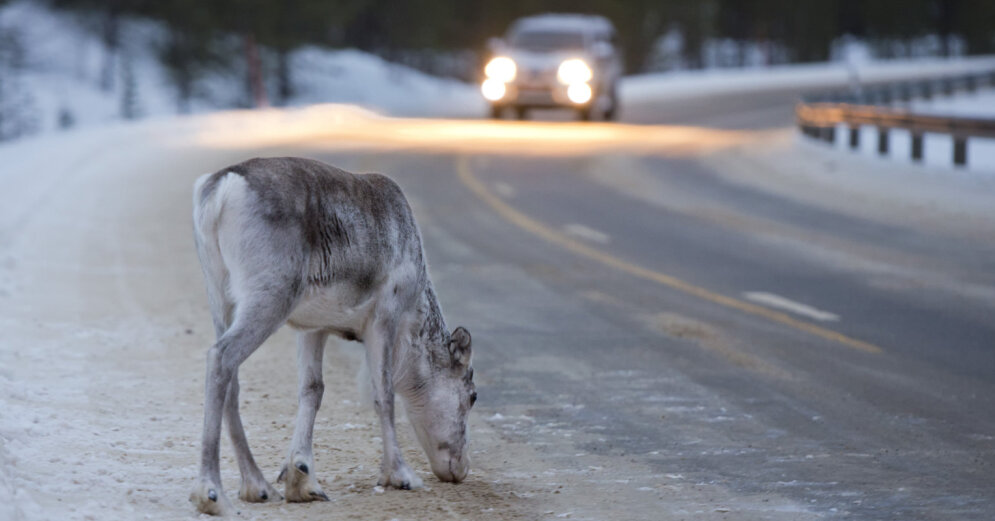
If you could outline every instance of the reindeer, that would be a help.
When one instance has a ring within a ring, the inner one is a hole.
[[[250,451],[238,411],[238,367],[285,322],[297,331],[299,388],[299,402],[292,442],[278,481],[284,481],[284,497],[291,502],[329,500],[316,479],[312,449],[313,424],[324,390],[322,374],[323,345],[330,335],[363,342],[371,375],[374,407],[382,428],[383,454],[378,485],[403,489],[420,488],[423,482],[404,461],[395,434],[394,396],[399,391],[434,474],[442,481],[461,482],[469,472],[466,419],[476,397],[471,360],[471,335],[462,326],[449,333],[427,271],[421,238],[411,210],[399,186],[385,175],[371,174],[356,175],[313,160],[298,158],[255,158],[196,179],[193,216],[196,245],[205,280],[217,341],[208,351],[205,391],[205,408],[199,480],[189,499],[201,513],[224,515],[233,511],[220,483],[219,451],[222,416],[227,424],[241,474],[240,499],[251,503],[284,499],[263,476]]]

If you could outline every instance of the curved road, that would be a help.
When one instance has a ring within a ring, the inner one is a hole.
[[[597,154],[563,159],[476,155],[358,159],[360,168],[395,173],[430,221],[426,228],[429,253],[447,309],[478,335],[482,403],[497,410],[519,409],[531,421],[510,426],[517,440],[550,445],[552,466],[582,471],[586,464],[567,453],[609,455],[617,478],[627,478],[637,464],[662,481],[648,488],[684,483],[719,486],[733,498],[753,498],[741,504],[704,510],[713,514],[728,508],[776,517],[784,505],[764,509],[765,494],[782,498],[813,514],[870,519],[984,519],[995,507],[995,385],[995,244],[991,227],[980,242],[967,233],[949,234],[832,211],[832,194],[822,208],[732,182],[698,159]],[[625,119],[641,122],[666,115],[668,122],[734,129],[789,126],[796,92],[785,91],[627,110]],[[636,500],[668,513],[685,508],[651,494]],[[972,298],[964,288],[983,288],[984,298]],[[934,290],[934,277],[954,279]],[[332,163],[343,158],[314,151]]]
[[[25,426],[6,433],[41,465],[30,472],[15,458],[13,483],[33,483],[40,511],[68,517],[163,508],[165,518],[182,518],[193,511],[182,501],[194,476],[202,365],[210,328],[189,235],[189,187],[195,177],[249,155],[305,154],[354,171],[380,171],[400,181],[416,210],[447,321],[473,331],[479,403],[473,422],[476,467],[469,481],[455,488],[427,479],[429,490],[413,493],[372,491],[376,444],[348,445],[375,436],[372,415],[336,393],[349,391],[348,372],[358,357],[355,347],[343,346],[326,368],[329,389],[316,438],[331,440],[316,449],[331,504],[241,507],[262,518],[280,518],[288,507],[298,519],[381,511],[386,518],[605,519],[988,519],[995,508],[995,235],[990,220],[943,223],[900,205],[877,214],[850,210],[861,203],[831,190],[794,196],[760,176],[741,155],[723,156],[723,150],[785,138],[772,130],[789,125],[796,92],[783,91],[627,108],[624,118],[632,123],[665,122],[679,127],[470,122],[398,123],[344,119],[358,145],[320,125],[286,138],[238,141],[239,124],[208,118],[179,137],[176,128],[151,126],[134,136],[100,136],[67,152],[74,163],[33,170],[32,181],[10,184],[0,236],[4,324],[17,346],[40,340],[35,359],[3,351],[3,362],[20,371],[0,373],[0,383],[19,390],[10,406],[38,413],[42,424],[82,410],[85,427],[69,444],[83,466],[106,458],[112,469],[76,486],[57,476],[75,459],[41,457],[61,446]],[[248,363],[242,375],[248,436],[267,472],[278,467],[293,406],[293,365],[289,337],[278,335]],[[134,467],[128,508],[114,502],[115,471]],[[80,367],[116,376],[100,386],[67,377]],[[70,508],[61,500],[85,502],[87,489],[97,489],[100,509]],[[55,391],[61,384],[86,395],[85,407]],[[64,360],[53,353],[77,341],[84,355]],[[60,378],[49,387],[21,375],[34,371]],[[34,325],[42,310],[67,329]],[[142,146],[106,149],[117,139],[131,139]],[[500,140],[533,131],[534,142]],[[408,457],[424,473],[424,463],[415,452]]]

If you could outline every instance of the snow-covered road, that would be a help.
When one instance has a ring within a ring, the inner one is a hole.
[[[0,357],[0,519],[187,519],[195,512],[185,500],[196,472],[205,350],[213,340],[190,230],[190,190],[196,176],[255,155],[324,153],[355,171],[381,170],[440,198],[454,182],[452,156],[503,155],[514,166],[516,158],[596,156],[607,164],[625,164],[626,155],[689,159],[719,151],[742,151],[738,156],[707,159],[729,182],[771,191],[814,208],[825,203],[835,184],[847,185],[830,209],[897,226],[913,214],[920,229],[990,238],[992,181],[962,173],[941,178],[934,172],[886,172],[870,177],[868,163],[790,148],[790,133],[710,130],[694,127],[389,119],[349,106],[322,106],[289,111],[236,112],[107,127],[0,146]],[[428,491],[379,493],[373,488],[379,448],[375,418],[356,398],[354,380],[361,347],[348,343],[329,346],[326,365],[326,397],[316,428],[317,470],[332,503],[242,505],[242,517],[253,519],[365,518],[373,510],[376,518],[603,519],[624,509],[632,518],[657,519],[664,504],[669,514],[721,520],[731,511],[741,519],[807,519],[819,516],[806,502],[779,489],[745,494],[723,480],[701,481],[649,466],[646,455],[629,458],[612,452],[576,451],[585,435],[596,447],[600,434],[584,433],[570,421],[538,423],[529,408],[490,409],[485,395],[471,421],[475,464],[469,481],[455,487],[433,480],[406,427],[401,428],[410,463],[427,478]],[[264,471],[274,478],[289,440],[296,385],[292,341],[286,332],[276,335],[243,367],[243,398],[248,437]],[[413,196],[413,205],[438,256],[441,288],[463,272],[472,283],[525,291],[546,309],[585,318],[582,305],[536,282],[531,268],[498,264],[439,226],[447,206]],[[662,398],[685,400],[724,419],[741,418],[747,431],[760,428],[749,413],[726,413],[735,407],[669,366],[653,371],[674,393]],[[479,304],[467,301],[447,309],[538,332],[549,326],[505,301]],[[986,303],[993,299],[986,286],[925,277],[913,271],[915,283]],[[669,316],[652,323],[670,334],[660,345],[671,345],[691,327]],[[226,445],[222,467],[227,491],[238,489],[235,464]],[[593,370],[576,360],[559,370],[578,381]],[[687,446],[724,455],[725,446],[689,440]],[[903,287],[894,272],[878,275],[881,284]],[[630,373],[608,374],[622,389]],[[594,292],[584,297],[603,303],[608,296]],[[550,365],[562,361],[538,357],[531,362]],[[724,441],[725,427],[707,432]],[[634,188],[644,196],[651,188],[637,183]],[[704,425],[715,419],[689,415]],[[508,185],[507,198],[515,199],[515,188]],[[749,155],[763,148],[769,156]]]
[[[118,126],[8,145],[0,150],[5,161],[0,180],[0,332],[0,518],[15,520],[78,520],[187,519],[195,513],[186,498],[196,472],[201,412],[204,354],[214,340],[191,235],[190,200],[192,181],[199,175],[256,154],[294,153],[303,142],[320,142],[321,150],[383,148],[460,151],[508,148],[509,141],[521,151],[569,154],[599,146],[669,147],[684,154],[701,150],[703,141],[717,147],[743,139],[735,133],[658,129],[645,134],[638,128],[552,124],[532,137],[508,129],[527,130],[523,124],[384,120],[350,107],[320,107],[315,114],[237,113]],[[585,519],[613,506],[599,496],[604,487],[617,486],[617,498],[646,496],[639,486],[659,493],[641,465],[625,471],[626,480],[643,485],[610,484],[617,474],[591,479],[599,471],[560,475],[527,444],[511,443],[495,429],[507,419],[485,405],[471,420],[474,466],[470,480],[457,486],[434,481],[406,426],[400,427],[409,460],[426,479],[428,489],[413,493],[390,490],[382,494],[373,488],[379,455],[378,428],[370,407],[359,404],[354,384],[361,346],[348,343],[330,346],[326,360],[326,398],[316,426],[317,471],[333,503],[242,505],[242,518],[257,519],[365,518],[373,510],[377,519],[408,518],[412,512],[435,519],[525,519],[566,514]],[[295,364],[291,336],[283,331],[242,367],[243,417],[260,467],[274,478],[287,448],[295,405]],[[704,491],[682,492],[680,504],[710,511],[728,504],[752,505],[753,500],[733,500],[720,489],[705,487]],[[225,438],[222,464],[226,490],[237,490],[237,470]],[[586,460],[592,470],[609,468],[611,463],[593,455]],[[796,507],[773,500],[792,513],[775,517],[798,520]],[[316,130],[315,121],[325,122],[327,132]],[[677,490],[662,492],[677,501]]]
[[[245,152],[184,145],[168,125],[111,129],[82,139],[25,143],[17,164],[4,168],[0,246],[0,397],[0,519],[81,519],[185,519],[195,516],[186,498],[196,471],[202,397],[204,352],[213,341],[198,264],[192,248],[189,200],[192,180],[203,171],[237,161]],[[342,516],[359,516],[375,503],[378,518],[402,517],[413,508],[439,519],[475,517],[482,509],[500,510],[509,518],[521,517],[521,505],[508,500],[534,494],[535,483],[511,483],[501,479],[501,461],[526,447],[508,447],[478,418],[472,426],[477,446],[494,452],[475,454],[474,478],[458,488],[435,482],[425,492],[376,494],[373,489],[379,449],[375,419],[354,393],[359,345],[331,346],[326,363],[327,395],[317,426],[316,454],[325,489],[334,499],[333,505],[263,505],[243,509],[249,519],[319,519],[333,511]],[[245,419],[259,463],[273,478],[287,448],[296,397],[295,364],[291,337],[279,333],[242,370]],[[237,470],[226,446],[223,465],[227,489],[237,490]],[[408,455],[422,473],[428,470],[419,454]],[[409,432],[402,427],[409,451],[415,446]]]

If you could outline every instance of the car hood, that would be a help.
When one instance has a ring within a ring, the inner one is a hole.
[[[556,70],[563,61],[574,58],[580,58],[590,65],[594,65],[585,52],[576,50],[556,52],[535,52],[511,49],[507,49],[501,54],[512,59],[520,69],[537,70]]]

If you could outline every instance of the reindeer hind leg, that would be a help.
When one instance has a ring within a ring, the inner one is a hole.
[[[202,442],[201,467],[199,481],[190,497],[191,502],[203,513],[226,516],[232,509],[221,488],[219,457],[221,423],[223,414],[227,416],[225,402],[240,364],[246,359],[285,321],[291,310],[296,297],[287,284],[286,294],[277,295],[267,292],[251,297],[237,307],[232,325],[208,352],[205,391],[205,409]],[[241,426],[234,399],[234,406],[229,419],[229,427],[235,436],[233,425]],[[240,441],[244,440],[244,432],[241,432]]]

